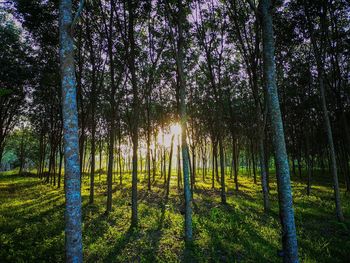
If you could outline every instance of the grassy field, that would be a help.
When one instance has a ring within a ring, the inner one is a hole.
[[[140,227],[132,232],[129,228],[131,209],[130,203],[131,197],[130,175],[124,175],[124,185],[114,184],[113,201],[113,211],[108,216],[104,215],[106,199],[106,179],[103,174],[100,182],[97,176],[95,205],[88,205],[88,196],[89,192],[88,177],[84,177],[83,192],[83,238],[85,262],[179,262],[183,261],[198,262],[282,262],[277,252],[281,248],[276,185],[271,183],[271,197],[272,212],[268,215],[263,214],[262,197],[259,185],[254,185],[252,179],[245,176],[239,177],[240,189],[238,193],[233,191],[233,181],[228,179],[227,205],[220,205],[219,189],[212,190],[209,177],[206,184],[199,180],[194,195],[193,229],[195,239],[185,258],[183,235],[182,192],[178,192],[173,175],[169,201],[165,204],[163,180],[158,178],[153,184],[152,192],[147,191],[143,175],[140,176],[139,191],[139,213]],[[64,262],[64,191],[43,183],[35,177],[20,177],[10,173],[1,173],[0,178],[0,262]],[[322,183],[313,185],[312,194],[307,198],[304,182],[293,182],[296,221],[301,262],[350,262],[350,196],[342,192],[342,201],[346,223],[338,223],[335,216],[330,176],[321,176],[317,181]]]

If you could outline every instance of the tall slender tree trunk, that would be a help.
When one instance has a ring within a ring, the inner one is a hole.
[[[150,113],[149,98],[147,98],[147,157],[146,155],[147,163],[147,177],[148,183],[147,181],[148,190],[151,191],[151,155],[150,151],[151,137],[151,130],[150,117]]]
[[[302,170],[301,157],[301,153],[300,153],[297,158],[297,162],[298,172],[299,178],[302,179]]]
[[[122,162],[121,145],[121,134],[119,131],[118,147],[118,153],[119,169],[119,182],[121,187],[123,183],[123,171]]]
[[[312,160],[310,160],[310,157],[307,157],[307,175],[308,173],[307,182],[307,195],[309,196],[311,192],[311,185],[312,171],[313,167],[312,166]]]
[[[255,157],[254,150],[253,142],[251,140],[251,156],[252,160],[253,176],[254,184],[257,184],[256,171]]]
[[[114,0],[110,0],[110,7],[109,26],[105,25],[105,29],[108,40],[107,40],[110,71],[110,76],[111,82],[109,103],[110,105],[109,135],[108,156],[107,181],[107,195],[106,214],[112,211],[112,191],[113,169],[114,156],[115,124],[115,119],[116,115],[115,112],[117,109],[115,99],[114,99],[116,91],[115,74],[114,62],[113,51],[113,41],[112,37],[114,17],[114,10],[113,12],[114,4]]]
[[[212,189],[216,188],[215,187],[215,157],[216,155],[215,150],[216,152],[216,148],[213,141],[212,156]]]
[[[215,156],[215,178],[218,183],[220,183],[219,176],[219,169],[218,154],[219,154],[218,151],[218,141],[216,145]]]
[[[59,166],[58,181],[58,188],[62,187],[61,186],[61,181],[62,169],[63,157],[63,153],[62,144],[60,141],[59,154]]]
[[[26,131],[22,130],[21,142],[20,147],[20,163],[19,174],[21,177],[23,169],[25,160],[24,151],[24,142],[25,132]]]
[[[100,139],[99,142],[99,183],[101,179],[102,167],[102,139]]]
[[[93,205],[94,199],[94,190],[95,170],[95,166],[96,144],[96,120],[95,116],[97,100],[96,87],[97,86],[96,73],[95,52],[92,39],[90,26],[90,22],[88,19],[86,28],[87,28],[88,41],[90,54],[90,62],[92,67],[91,76],[91,92],[90,94],[91,112],[91,161],[90,166],[91,164],[90,177],[90,190],[89,203]]]
[[[180,136],[178,136],[178,140],[177,153],[177,169],[178,167],[177,176],[177,185],[178,191],[180,191],[181,185],[181,176],[182,178],[181,171],[181,153],[180,140]]]
[[[112,205],[112,186],[113,172],[114,152],[114,137],[115,139],[114,132],[114,127],[115,129],[114,120],[114,115],[115,114],[111,113],[110,125],[109,138],[108,157],[107,179],[107,202],[106,213],[107,215],[110,211],[111,213]]]
[[[346,145],[345,147],[344,145],[340,147],[341,151],[340,157],[343,168],[343,175],[345,180],[346,192],[349,192],[350,190],[350,185],[349,168],[349,160],[348,155],[346,149]]]
[[[45,163],[46,151],[45,136],[44,134],[43,143],[43,147],[42,158],[40,168],[40,175],[41,179],[43,179],[43,175],[45,168]]]
[[[166,150],[164,144],[164,134],[162,135],[163,139],[162,138],[163,143],[162,150],[163,148],[162,155],[162,176],[164,179],[164,184],[166,181]]]
[[[224,150],[223,148],[221,135],[219,135],[219,144],[220,160],[221,180],[220,179],[221,185],[221,202],[222,204],[226,204],[226,194],[225,177],[225,169]]]
[[[56,186],[56,175],[57,159],[57,150],[55,150],[53,154],[54,154],[53,157],[53,186]]]
[[[154,149],[152,158],[153,162],[152,171],[153,169],[152,173],[153,171],[152,178],[153,183],[155,180],[157,169],[157,160],[156,162],[157,154],[157,149],[156,140],[156,136],[155,134],[154,145]]]
[[[324,122],[326,130],[329,149],[330,159],[329,167],[333,178],[333,184],[335,201],[336,213],[338,221],[343,222],[344,218],[341,205],[340,193],[337,168],[336,156],[331,125],[328,112],[326,99],[325,95],[324,72],[324,53],[322,45],[324,40],[321,41],[321,48],[319,49],[318,47],[312,31],[313,29],[309,20],[308,22],[309,28],[314,55],[316,60],[316,64],[318,73],[318,78],[321,100],[323,114],[324,118]],[[320,18],[321,20],[321,28],[324,34],[325,20],[326,13],[324,14],[325,10],[323,10]],[[309,13],[306,7],[306,14],[308,18]]]
[[[1,143],[0,141],[0,164],[3,156],[4,150],[4,145],[5,147],[4,143]],[[39,163],[39,170],[40,168],[40,161]],[[39,176],[39,173],[36,174]]]
[[[44,143],[43,145],[44,139],[44,132],[42,127],[40,134],[39,145],[39,159],[37,171],[37,175],[40,179],[41,175],[41,168],[43,155],[43,151]],[[2,156],[0,151],[0,164],[1,162],[1,156]]]
[[[195,186],[196,178],[196,148],[194,145],[192,148],[192,175],[191,179],[192,177],[191,181],[193,181],[192,185]]]
[[[337,167],[335,149],[333,139],[332,130],[329,118],[328,111],[326,103],[324,87],[323,76],[323,72],[320,68],[321,72],[320,71],[318,72],[319,76],[319,86],[321,95],[322,103],[322,107],[325,123],[330,154],[330,159],[331,171],[333,178],[333,184],[335,200],[336,210],[337,217],[339,221],[344,221],[344,218],[341,206],[340,192],[339,185]]]
[[[201,154],[202,152],[201,160],[202,158],[202,181],[205,182],[206,174],[206,153],[204,149],[207,146],[203,145],[205,146],[202,145]]]
[[[96,150],[95,143],[95,125],[93,124],[91,136],[92,136],[91,141],[91,164],[90,183],[90,190],[89,203],[92,204],[93,204],[94,200],[94,189],[95,171],[95,148]]]
[[[274,52],[274,36],[271,9],[272,11],[271,0],[262,0],[261,3],[262,25],[263,47],[264,75],[266,83],[267,99],[271,123],[271,128],[273,136],[273,144],[275,153],[278,191],[279,199],[279,205],[282,228],[283,261],[287,263],[291,262],[299,262],[298,257],[298,249],[294,215],[290,174],[282,121],[277,89],[276,78]]]
[[[172,169],[171,170],[173,151],[174,135],[173,135],[171,139],[171,147],[169,157],[168,174],[167,182],[166,193],[166,199],[168,199],[170,190],[171,171]]]
[[[187,141],[187,126],[186,119],[187,121],[186,101],[185,103],[186,95],[186,82],[183,63],[184,57],[184,45],[183,28],[183,24],[186,20],[186,16],[184,10],[182,0],[177,0],[178,8],[178,15],[177,22],[178,36],[177,51],[176,58],[179,82],[179,100],[181,131],[181,138],[182,152],[183,166],[184,186],[185,208],[185,239],[186,243],[191,242],[193,237],[192,236],[192,200],[190,188],[189,175],[189,153]]]
[[[296,178],[296,173],[295,160],[294,155],[291,159],[292,165],[292,169],[293,177]]]
[[[270,210],[269,193],[268,186],[266,163],[265,158],[265,153],[264,144],[263,140],[261,136],[259,136],[259,143],[258,141],[260,160],[261,180],[263,196],[264,210],[265,214],[266,213]]]
[[[138,170],[138,134],[139,102],[135,63],[135,51],[134,26],[134,18],[135,6],[136,4],[134,0],[127,0],[127,6],[129,14],[128,19],[128,34],[130,49],[128,56],[129,68],[131,76],[131,83],[133,96],[132,109],[133,107],[132,134],[132,142],[133,146],[132,159],[132,195],[131,199],[132,203],[131,227],[137,227],[138,223],[137,185]]]
[[[232,148],[234,164],[234,176],[235,190],[237,191],[239,190],[238,179],[238,175],[239,165],[237,157],[237,153],[236,140],[233,134],[232,135],[232,142],[233,140]]]
[[[52,168],[53,164],[52,166],[53,158],[53,146],[52,141],[51,139],[50,152],[49,157],[48,172],[46,176],[46,183],[50,183],[51,185],[52,181]]]
[[[81,187],[80,174],[79,151],[78,111],[77,110],[76,85],[74,59],[74,43],[72,35],[72,0],[61,0],[59,9],[60,9],[59,23],[60,33],[60,65],[62,92],[63,133],[64,134],[65,178],[65,197],[66,201],[65,220],[65,240],[66,262],[72,262],[79,263],[83,261],[82,237],[81,226]]]

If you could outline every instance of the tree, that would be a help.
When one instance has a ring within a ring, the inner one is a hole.
[[[25,104],[25,92],[26,88],[29,84],[30,74],[31,70],[29,54],[30,50],[26,43],[21,40],[21,32],[6,12],[0,10],[0,39],[2,40],[2,44],[0,48],[0,62],[1,66],[0,77],[0,162],[4,150],[6,139],[9,134],[18,121],[18,117],[22,114]]]
[[[336,213],[337,217],[340,222],[344,221],[344,218],[341,206],[340,192],[339,187],[337,166],[335,149],[333,139],[333,134],[329,117],[325,93],[324,67],[325,55],[325,43],[324,39],[326,39],[325,25],[326,21],[326,11],[324,7],[325,6],[321,6],[319,11],[320,13],[321,33],[321,37],[320,45],[318,46],[313,32],[314,30],[313,26],[311,23],[310,18],[309,7],[305,6],[305,11],[309,28],[309,32],[317,68],[317,76],[319,84],[319,88],[320,92],[322,109],[324,118],[324,124],[326,129],[328,145],[329,146],[331,165],[331,173],[333,177],[333,183],[335,202],[336,209]]]
[[[66,207],[65,216],[66,224],[65,229],[66,251],[66,262],[83,262],[82,245],[81,206],[81,186],[80,175],[79,152],[78,119],[76,87],[74,56],[74,49],[73,38],[74,24],[79,17],[83,4],[83,0],[81,3],[74,21],[72,18],[72,0],[61,0],[60,7],[59,28],[60,26],[60,64],[62,91],[63,132],[64,138],[65,187]]]
[[[230,17],[233,22],[234,27],[233,29],[234,35],[238,40],[237,46],[242,56],[247,73],[250,87],[253,96],[255,109],[256,133],[253,137],[257,137],[261,176],[264,206],[264,211],[268,212],[269,208],[269,204],[267,175],[267,171],[265,165],[265,147],[264,142],[266,115],[267,113],[265,104],[261,97],[264,97],[264,93],[259,90],[260,81],[261,77],[260,76],[261,52],[260,48],[261,38],[261,33],[260,26],[261,18],[260,14],[256,12],[256,8],[254,4],[251,4],[252,9],[256,14],[253,22],[250,22],[251,16],[250,12],[245,12],[248,3],[243,3],[240,1],[235,0],[230,2],[230,4],[227,3]],[[256,183],[255,166],[254,153],[252,144],[252,155],[254,178],[254,183]]]
[[[293,205],[292,194],[288,161],[288,158],[286,150],[283,126],[277,90],[274,54],[274,38],[272,16],[271,11],[272,9],[271,0],[261,0],[262,25],[263,47],[264,77],[266,82],[267,98],[272,131],[273,135],[273,144],[275,153],[275,157],[278,189],[280,215],[282,227],[283,262],[298,262],[298,250]]]
[[[189,160],[187,140],[187,122],[186,124],[187,117],[185,97],[186,97],[186,77],[185,77],[183,61],[184,57],[184,49],[183,28],[183,24],[186,20],[185,11],[182,0],[177,0],[178,10],[177,28],[178,32],[178,36],[176,56],[176,61],[178,73],[179,90],[180,100],[180,109],[181,137],[182,150],[183,166],[184,186],[185,206],[185,238],[186,242],[192,242],[192,203],[190,190],[189,175]]]
[[[128,61],[129,69],[131,76],[131,80],[132,92],[133,96],[132,109],[131,134],[133,147],[132,156],[132,211],[131,226],[136,227],[138,223],[137,204],[137,187],[138,151],[138,142],[139,112],[139,94],[136,74],[135,55],[136,49],[135,45],[134,32],[134,14],[136,7],[136,3],[132,0],[127,0],[127,9],[129,13],[128,20],[128,39],[130,47],[128,54]]]

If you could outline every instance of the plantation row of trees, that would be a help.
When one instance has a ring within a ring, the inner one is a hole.
[[[224,0],[160,1],[104,0],[80,2],[60,1],[16,0],[4,5],[7,11],[1,13],[1,34],[7,35],[1,48],[1,64],[9,66],[8,73],[1,72],[0,154],[11,147],[9,133],[22,115],[29,124],[36,140],[37,155],[33,156],[40,177],[60,187],[64,163],[67,191],[79,191],[80,185],[73,182],[86,172],[90,179],[90,203],[94,202],[94,178],[104,169],[107,173],[107,189],[106,214],[112,210],[113,172],[118,171],[120,185],[127,171],[132,171],[132,209],[131,226],[137,226],[137,186],[140,171],[145,171],[147,188],[152,191],[152,180],[159,175],[169,184],[171,167],[178,167],[178,184],[184,186],[186,241],[192,240],[191,215],[191,196],[196,188],[196,180],[210,178],[213,187],[220,186],[222,203],[226,202],[227,187],[239,190],[239,164],[249,166],[255,182],[261,181],[265,213],[269,211],[269,185],[270,171],[276,165],[285,262],[297,262],[297,250],[289,173],[289,165],[294,177],[307,177],[306,193],[310,194],[314,170],[328,171],[333,179],[336,215],[339,221],[343,220],[339,190],[339,180],[350,190],[349,159],[350,132],[348,127],[349,111],[349,3],[345,1],[274,1],[272,7],[270,1]],[[180,123],[182,128],[181,144],[176,149],[160,140],[174,123]],[[71,226],[75,232],[78,226],[80,197],[72,202],[72,209],[78,209]],[[28,145],[18,140],[18,158],[23,165],[25,149]],[[234,186],[225,184],[227,166],[234,179]],[[22,24],[22,32],[11,20],[12,15]],[[171,152],[176,152],[176,162],[171,165]],[[80,250],[73,244],[71,258]],[[79,243],[80,236],[71,238]]]

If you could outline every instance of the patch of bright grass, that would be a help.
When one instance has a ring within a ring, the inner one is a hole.
[[[183,192],[177,189],[175,170],[172,177],[170,197],[166,203],[163,179],[158,178],[153,184],[151,192],[147,191],[147,181],[140,174],[139,191],[139,227],[133,230],[129,230],[131,210],[131,174],[124,174],[123,185],[120,187],[118,178],[114,181],[113,210],[108,216],[104,215],[106,199],[106,177],[103,173],[100,181],[96,175],[96,190],[95,201],[93,205],[88,204],[89,186],[89,176],[83,176],[83,238],[85,262],[179,262],[183,261],[196,262],[282,262],[281,258],[277,256],[277,251],[281,248],[276,185],[272,180],[270,195],[272,209],[269,215],[263,213],[261,186],[253,184],[253,179],[246,176],[239,176],[240,190],[237,194],[233,189],[233,180],[227,176],[227,205],[220,205],[220,194],[218,182],[215,189],[211,189],[211,178],[207,177],[204,183],[199,171],[194,195],[193,214],[193,223],[194,241],[185,257],[185,247],[183,237],[184,220],[183,215]],[[0,174],[0,262],[64,262],[64,191],[43,183],[35,177],[20,177],[10,172]],[[294,204],[301,262],[350,262],[350,197],[342,192],[342,201],[346,222],[338,223],[335,216],[331,181],[323,177],[313,181],[322,183],[313,185],[311,196],[306,196],[305,183],[297,179],[293,183]]]

